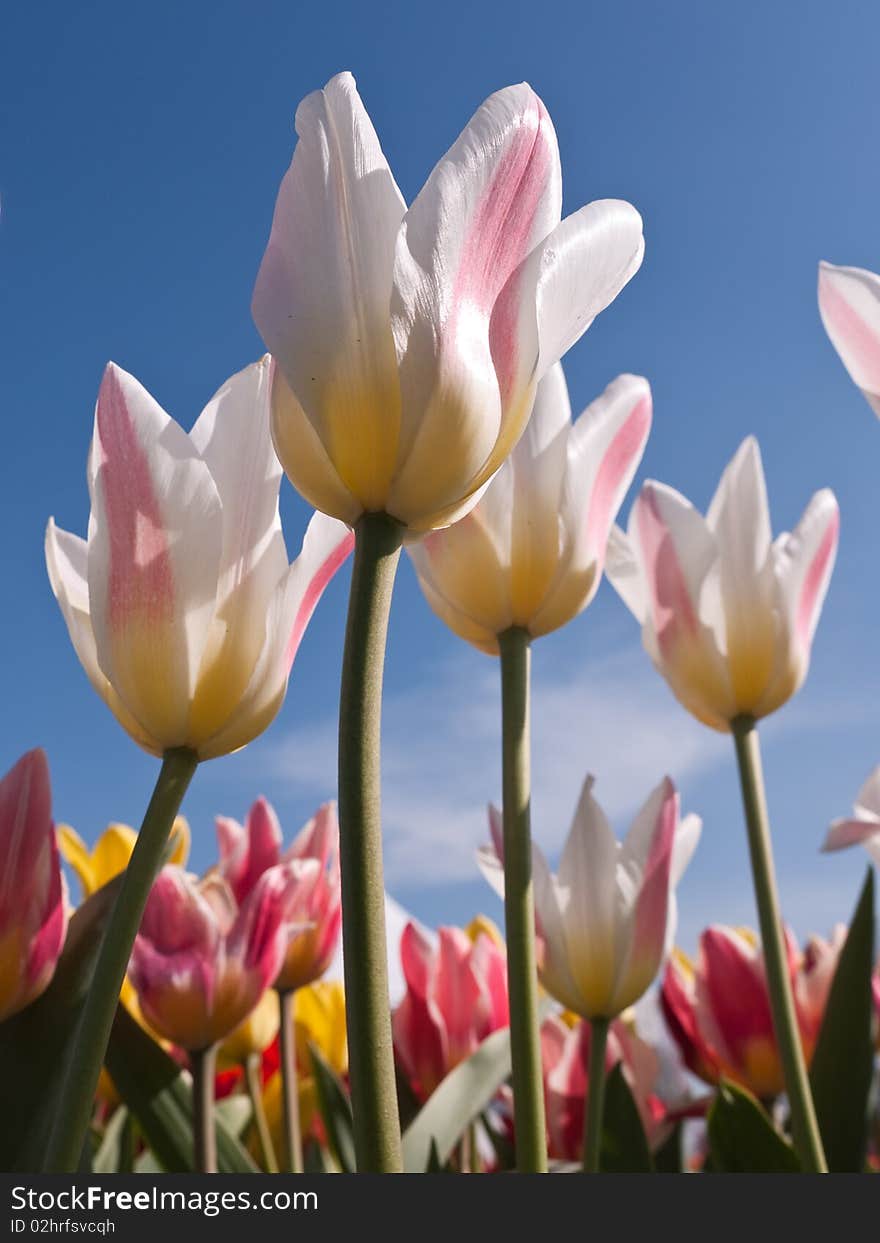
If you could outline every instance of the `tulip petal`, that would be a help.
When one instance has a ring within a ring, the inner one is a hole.
[[[698,815],[690,814],[681,819],[675,834],[670,873],[670,883],[673,890],[677,887],[694,854],[702,832],[702,820]]]
[[[557,878],[569,967],[582,998],[578,1012],[593,1017],[607,1014],[607,1005],[612,996],[615,975],[616,873],[618,845],[604,813],[592,794],[593,778],[588,776],[584,784],[578,806],[560,861]],[[542,918],[542,930],[549,941],[550,935]]]
[[[796,650],[805,668],[809,658],[810,649],[835,562],[839,530],[839,511],[836,499],[828,488],[815,493],[793,533],[778,538],[774,547],[777,575]]]
[[[826,331],[852,379],[862,392],[876,414],[880,415],[880,277],[870,271],[854,267],[840,267],[823,261],[819,267],[818,293],[820,314]]]
[[[346,487],[364,509],[382,509],[396,458],[400,400],[389,314],[394,246],[406,208],[350,73],[342,73],[304,99],[296,113],[297,144],[291,165],[280,186],[269,242],[257,277],[252,306],[255,322]]]
[[[63,615],[75,651],[92,685],[133,739],[146,750],[161,755],[161,750],[122,702],[99,665],[95,637],[89,613],[89,590],[87,578],[88,548],[85,540],[56,526],[50,517],[45,538],[45,554],[50,583]]]
[[[847,848],[856,844],[863,845],[874,863],[880,868],[880,820],[846,820],[842,819],[832,822],[822,846],[822,852],[831,852]]]
[[[605,568],[608,579],[617,593],[642,626],[648,616],[648,591],[641,565],[627,534],[617,525],[613,525],[610,532],[605,557]]]
[[[537,352],[526,358],[521,349],[519,282],[508,283],[526,257],[559,221],[561,202],[561,174],[555,134],[545,107],[528,85],[522,84],[496,92],[482,105],[448,153],[440,160],[403,221],[395,257],[392,320],[400,372],[402,403],[400,461],[388,509],[402,519],[453,506],[493,474],[515,443],[529,414],[533,389],[524,395],[520,377],[533,374]]]
[[[597,315],[612,302],[641,266],[644,250],[641,216],[631,204],[620,200],[595,200],[565,219],[549,234],[537,253],[528,259],[529,274],[523,276],[524,289],[533,283],[537,316],[536,329],[538,349],[537,378],[541,378],[587,330]]]
[[[858,816],[867,818],[874,817],[880,821],[880,765],[872,771],[872,772],[863,784],[856,797],[855,804],[855,811]]]
[[[162,740],[165,746],[188,744],[189,709],[215,604],[222,531],[222,505],[209,470],[189,438],[133,377],[109,363],[98,396],[89,472],[92,513],[88,549],[89,610],[99,665],[145,733]]]
[[[466,616],[471,625],[495,637],[513,624],[510,600],[509,573],[509,546],[502,545],[480,511],[472,511],[452,528],[442,532],[430,533],[418,544],[410,547],[410,554],[421,581],[428,584],[436,595],[446,602],[452,615],[465,610],[454,602],[466,603]]]
[[[758,443],[751,435],[745,440],[724,472],[708,512],[707,525],[716,538],[722,607],[724,615],[727,662],[732,686],[740,711],[747,712],[757,707],[773,675],[777,659],[778,628],[774,609],[776,590],[771,543],[771,530],[766,488]]]
[[[291,667],[304,631],[327,584],[349,555],[354,539],[352,532],[341,523],[322,514],[314,514],[309,524],[300,554],[275,590],[267,611],[265,643],[249,683],[234,714],[224,728],[200,748],[200,756],[205,759],[224,754],[243,746],[262,731],[276,715],[284,696]]]

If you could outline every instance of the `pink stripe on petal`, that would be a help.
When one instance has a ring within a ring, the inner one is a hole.
[[[820,296],[821,308],[835,334],[839,338],[843,353],[850,357],[844,359],[848,366],[851,361],[854,370],[858,371],[860,385],[875,394],[880,393],[880,340],[874,330],[858,313],[840,291],[835,280],[820,269]]]
[[[651,487],[646,485],[636,503],[638,530],[644,561],[645,575],[650,598],[653,625],[662,654],[666,656],[674,646],[683,628],[692,636],[698,634],[698,620],[674,542],[660,512],[655,495]]]
[[[518,355],[519,280],[507,282],[539,239],[532,238],[535,218],[546,190],[548,174],[552,168],[552,144],[546,139],[550,120],[540,100],[532,94],[531,108],[515,131],[489,183],[483,191],[462,249],[454,286],[449,330],[452,339],[462,351],[469,354],[467,337],[473,333],[474,318],[489,325],[489,343],[503,402],[507,399],[517,374]]]
[[[98,473],[109,540],[108,608],[110,628],[118,628],[135,617],[154,623],[167,620],[173,614],[175,598],[173,570],[162,513],[155,490],[150,464],[133,422],[117,369],[110,363],[105,371],[98,397],[96,419],[101,459]]]
[[[611,441],[599,467],[590,500],[587,521],[588,534],[591,550],[598,557],[600,569],[603,563],[610,530],[620,499],[618,495],[622,482],[642,452],[651,425],[652,401],[650,393],[646,393],[638,401]]]
[[[310,581],[296,613],[285,656],[286,669],[289,676],[299,645],[306,628],[325,588],[336,572],[346,560],[354,546],[354,532],[348,532],[346,536],[331,552],[317,570]]]
[[[817,552],[806,574],[798,602],[795,623],[795,632],[797,640],[804,652],[809,650],[815,626],[817,613],[824,585],[836,550],[839,530],[839,511],[835,508]]]
[[[665,942],[669,904],[672,855],[678,821],[678,794],[668,777],[665,782],[664,796],[658,816],[635,907],[633,937],[629,959],[641,962],[648,960],[660,962]]]

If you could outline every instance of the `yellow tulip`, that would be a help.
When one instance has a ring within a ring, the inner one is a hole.
[[[126,868],[138,837],[135,830],[126,824],[112,822],[101,835],[90,850],[78,833],[68,824],[57,825],[59,849],[63,857],[76,874],[81,886],[83,899],[88,898]],[[172,829],[173,847],[169,862],[184,866],[189,855],[191,834],[187,820],[181,815],[175,819]]]

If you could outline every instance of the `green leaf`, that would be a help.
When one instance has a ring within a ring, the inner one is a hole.
[[[682,1125],[679,1121],[673,1128],[666,1140],[654,1152],[653,1157],[655,1172],[660,1173],[683,1173]]]
[[[505,1133],[500,1132],[494,1125],[488,1111],[483,1111],[481,1115],[481,1121],[484,1129],[489,1138],[493,1148],[501,1171],[512,1171],[516,1165],[514,1144]]]
[[[789,1173],[800,1172],[800,1163],[793,1148],[774,1127],[770,1119],[757,1100],[743,1088],[723,1080],[707,1116],[711,1169],[720,1173],[750,1172],[765,1173]]]
[[[114,1173],[131,1172],[133,1161],[133,1139],[131,1118],[125,1106],[119,1106],[112,1115],[107,1124],[99,1146],[91,1161],[91,1170],[96,1173]]]
[[[873,1074],[872,1019],[872,979],[874,948],[874,870],[869,867],[835,973],[810,1071],[810,1079],[822,1141],[831,1172],[861,1172],[864,1166],[868,1135],[868,1102]]]
[[[623,1071],[622,1063],[617,1062],[608,1075],[604,1107],[602,1140],[600,1154],[600,1171],[610,1173],[642,1173],[653,1172],[653,1162],[639,1113]]]
[[[403,1135],[404,1168],[409,1172],[423,1172],[430,1158],[432,1141],[436,1145],[437,1158],[441,1165],[447,1162],[457,1142],[469,1125],[481,1114],[510,1074],[511,1064],[509,1031],[506,1027],[487,1037],[470,1057],[456,1067],[438,1086]]]
[[[0,1080],[0,1116],[6,1120],[0,1131],[0,1169],[10,1172],[40,1170],[55,1112],[55,1103],[63,1081],[65,1057],[93,975],[94,967],[106,923],[121,882],[117,877],[83,903],[71,918],[64,947],[49,987],[35,1002],[0,1025],[0,1062],[7,1070]]]
[[[356,1168],[353,1125],[350,1101],[342,1083],[324,1059],[315,1045],[310,1044],[309,1049],[317,1094],[319,1111],[326,1130],[329,1142],[342,1171],[346,1173],[354,1173]]]
[[[137,1121],[144,1136],[162,1167],[169,1172],[190,1172],[193,1167],[192,1119],[192,1094],[190,1084],[178,1065],[137,1023],[123,1007],[118,1007],[106,1059],[107,1068],[120,1095]],[[259,1169],[215,1110],[218,1168],[223,1173],[255,1173]]]
[[[236,1138],[241,1139],[252,1120],[253,1110],[250,1100],[246,1095],[238,1094],[233,1094],[215,1103],[215,1115],[229,1130]]]

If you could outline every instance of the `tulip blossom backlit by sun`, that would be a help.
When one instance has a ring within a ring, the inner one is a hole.
[[[279,192],[271,232],[252,298],[254,319],[277,363],[273,383],[273,435],[284,469],[298,490],[318,509],[352,524],[365,512],[387,512],[414,535],[446,525],[466,512],[518,440],[531,411],[536,385],[639,269],[644,249],[641,217],[627,202],[598,200],[561,220],[561,167],[555,132],[543,103],[526,83],[498,91],[481,106],[407,209],[350,74],[344,72],[302,101],[296,113],[297,147]]]
[[[737,717],[761,718],[778,709],[798,690],[807,673],[812,642],[838,550],[839,511],[833,492],[826,489],[815,494],[795,529],[772,540],[766,489],[758,444],[751,436],[744,442],[725,471],[705,518],[679,493],[661,483],[645,483],[632,509],[627,534],[613,528],[605,573],[642,626],[643,646],[679,701],[701,722],[724,732]]]
[[[538,388],[533,412],[524,434],[475,507],[463,519],[409,547],[421,586],[432,609],[455,633],[490,654],[498,653],[498,636],[511,627],[520,627],[536,638],[566,624],[590,603],[600,583],[611,525],[640,460],[651,425],[651,391],[645,379],[621,375],[573,422],[562,365],[552,367]]]
[[[265,358],[229,379],[204,410],[188,435],[131,375],[109,363],[98,396],[88,474],[92,506],[87,541],[56,527],[51,519],[45,536],[49,577],[77,653],[93,685],[135,741],[152,754],[187,747],[204,760],[237,750],[263,731],[280,709],[296,649],[323,589],[351,549],[352,536],[342,525],[319,514],[312,518],[298,559],[289,564],[277,508],[281,471],[272,448],[268,425],[269,363]]]
[[[602,810],[592,794],[593,778],[587,777],[556,874],[552,874],[540,849],[534,845],[532,854],[539,977],[546,990],[566,1008],[586,1019],[613,1019],[642,996],[658,972],[673,938],[676,921],[675,890],[698,843],[702,821],[692,814],[680,820],[678,794],[668,777],[654,790],[636,816],[623,843],[618,842]],[[493,846],[481,848],[479,860],[484,876],[500,895],[504,893],[503,854],[500,813],[489,808]]]
[[[824,262],[819,267],[818,295],[820,314],[827,333],[849,374],[876,414],[880,415],[880,277],[871,271],[855,267],[840,267]]]
[[[38,748],[23,755],[0,781],[0,926],[0,1022],[23,1009],[43,993],[51,981],[64,943],[67,924],[66,893],[51,810],[51,791],[48,764],[44,752]]]

